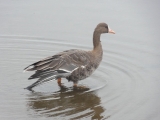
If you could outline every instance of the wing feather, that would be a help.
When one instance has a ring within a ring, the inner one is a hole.
[[[66,77],[70,75],[71,75],[72,72],[79,67],[82,67],[90,63],[91,61],[91,54],[89,54],[89,52],[81,50],[77,50],[73,49],[71,50],[65,51],[60,53],[53,56],[48,57],[32,64],[25,68],[24,70],[27,71],[35,71],[35,73],[29,77],[29,79],[33,79],[38,78],[38,80],[34,83],[31,85],[26,88],[29,89],[30,89],[42,83],[46,82],[50,80],[59,78],[60,77]]]
[[[62,70],[66,71],[71,72],[75,69],[79,67],[87,65],[90,62],[91,58],[91,54],[89,54],[89,52],[81,50],[67,50],[69,51],[65,51],[50,57],[48,57],[37,62],[32,64],[24,69],[26,71],[36,71],[29,79],[39,78],[45,76],[49,75],[54,74],[54,71],[58,70]]]
[[[65,51],[58,54],[41,60],[37,62],[32,64],[24,69],[26,71],[42,70],[41,71],[48,69],[55,70],[57,70],[61,68],[68,70],[66,67],[66,66],[70,67],[68,66],[73,66],[77,67],[86,65],[90,62],[90,58],[88,57],[90,57],[87,51],[77,50],[67,50],[69,51]]]

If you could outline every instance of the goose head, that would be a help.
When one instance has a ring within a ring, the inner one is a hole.
[[[115,32],[111,29],[110,28],[106,23],[99,23],[95,29],[96,32],[101,33],[110,33],[115,34]]]

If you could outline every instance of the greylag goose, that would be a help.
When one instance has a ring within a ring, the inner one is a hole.
[[[35,73],[27,79],[33,79],[38,78],[38,80],[34,83],[25,89],[32,90],[32,88],[42,83],[52,80],[57,80],[58,85],[62,87],[61,78],[65,78],[69,81],[72,81],[74,87],[78,87],[77,84],[79,80],[82,80],[88,77],[89,76],[96,70],[100,63],[102,59],[103,52],[101,43],[100,38],[101,34],[104,33],[110,33],[115,34],[115,32],[109,28],[109,26],[105,23],[99,23],[96,27],[93,34],[93,48],[91,51],[87,51],[75,49],[67,50],[54,55],[41,60],[30,65],[23,70],[26,71],[35,71]]]

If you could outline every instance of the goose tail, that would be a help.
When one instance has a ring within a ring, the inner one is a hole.
[[[31,76],[29,79],[40,78],[38,80],[29,86],[24,89],[27,89],[29,90],[32,91],[32,88],[37,86],[43,83],[49,82],[49,81],[53,80],[57,80],[59,78],[65,78],[71,74],[71,72],[67,72],[62,70],[57,70],[55,71],[50,73],[42,72],[38,73],[38,72]]]

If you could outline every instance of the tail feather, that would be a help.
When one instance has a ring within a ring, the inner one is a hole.
[[[30,71],[32,71],[34,69],[34,65],[31,65],[29,66],[25,68],[24,68],[23,72]]]
[[[43,71],[37,71],[27,79],[32,79],[39,78],[45,76],[46,76],[46,77],[51,75],[56,74],[56,71],[52,71],[47,70]]]
[[[28,78],[30,79],[39,78],[36,82],[26,88],[26,89],[31,90],[32,90],[32,88],[41,84],[47,82],[51,80],[55,80],[59,78],[64,78],[70,75],[72,73],[63,70],[49,71],[45,70],[47,71],[35,71],[37,72],[30,77]]]
[[[57,58],[61,55],[53,55],[55,56],[48,57],[44,59],[34,63],[30,65],[24,69],[24,72],[27,71],[42,70],[43,70],[47,69],[50,65],[52,62],[52,66],[53,68],[59,64],[59,58],[57,61],[56,57]]]
[[[26,89],[31,90],[32,90],[32,88],[41,84],[47,82],[51,80],[55,80],[58,79],[54,76],[49,76],[51,77],[41,78],[39,79],[35,82],[26,88]]]

